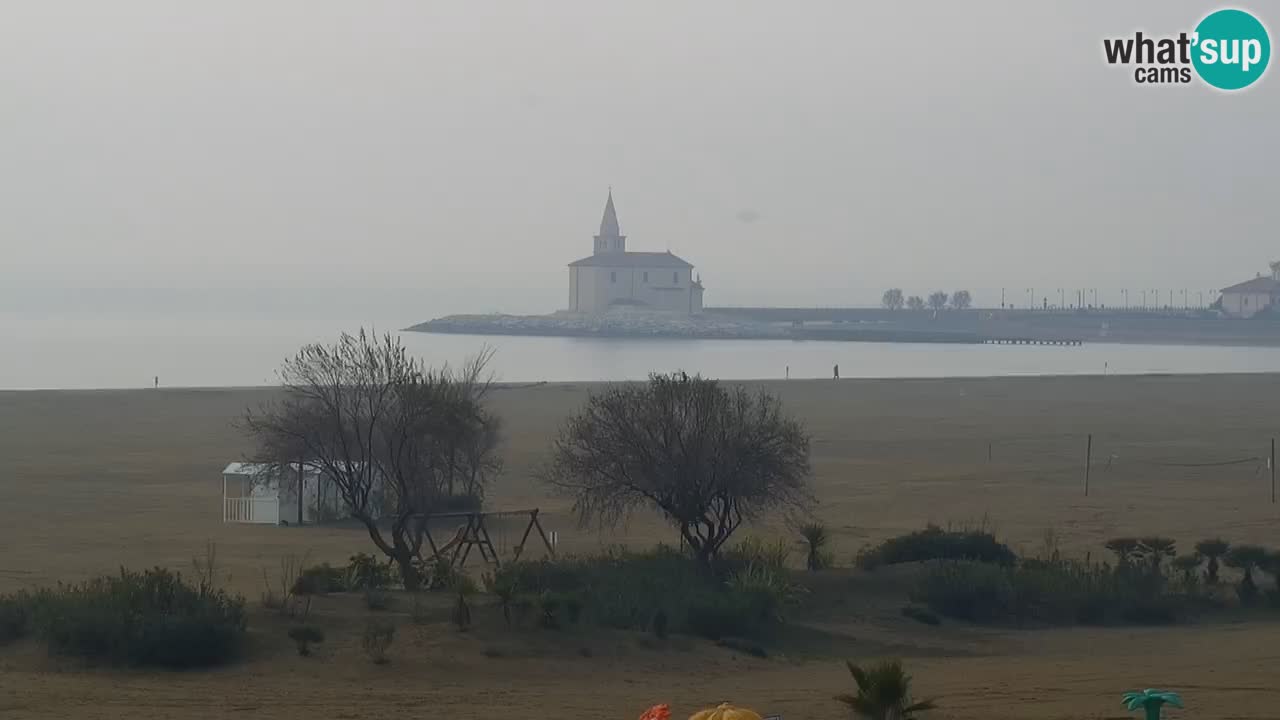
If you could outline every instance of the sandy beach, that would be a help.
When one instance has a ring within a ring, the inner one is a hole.
[[[833,582],[851,582],[847,608],[814,614],[814,622],[844,629],[847,647],[758,661],[693,641],[662,651],[609,635],[569,641],[593,644],[589,654],[525,639],[500,661],[480,654],[484,644],[503,641],[496,629],[462,636],[427,631],[406,640],[395,663],[384,670],[355,660],[358,641],[330,643],[331,655],[312,664],[267,648],[260,657],[223,671],[174,675],[67,668],[26,647],[0,649],[0,711],[7,717],[223,717],[239,709],[255,717],[379,717],[407,705],[451,717],[480,717],[513,704],[564,717],[667,700],[687,707],[728,697],[792,718],[835,717],[845,712],[829,698],[850,684],[836,657],[909,656],[921,694],[942,696],[946,718],[1120,718],[1119,693],[1156,684],[1182,689],[1195,706],[1194,717],[1274,718],[1272,672],[1280,626],[1264,619],[1246,624],[1207,622],[1162,629],[992,630],[949,623],[935,630],[897,617],[895,601],[881,585],[861,591],[857,574],[844,571]],[[1167,534],[1185,547],[1209,535],[1273,545],[1280,543],[1280,509],[1271,503],[1270,442],[1280,431],[1274,409],[1280,375],[997,379],[782,381],[754,384],[776,394],[812,431],[817,515],[833,529],[838,563],[847,566],[862,545],[927,523],[988,524],[1014,546],[1033,552],[1051,530],[1069,553],[1101,555],[1104,540],[1117,535]],[[252,450],[232,423],[274,391],[262,389],[0,392],[0,591],[86,578],[124,565],[184,568],[212,540],[228,586],[256,603],[264,576],[287,553],[335,563],[369,547],[360,529],[226,525],[220,521],[221,468]],[[506,424],[505,473],[489,493],[492,509],[541,507],[566,551],[586,551],[608,544],[650,545],[676,536],[653,516],[639,516],[607,535],[577,528],[562,499],[551,497],[531,479],[559,423],[585,400],[591,384],[550,384],[499,388],[492,402]],[[1083,494],[1088,435],[1093,436],[1089,495]],[[783,527],[751,527],[750,534],[778,536]],[[343,616],[339,604],[321,611]]]

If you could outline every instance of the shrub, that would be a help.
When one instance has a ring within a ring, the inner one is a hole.
[[[556,560],[514,562],[503,566],[486,579],[486,586],[503,600],[506,612],[517,624],[537,607],[537,624],[553,628],[580,621],[617,629],[648,631],[660,611],[666,619],[666,630],[674,629],[714,638],[722,632],[742,636],[756,633],[762,625],[781,619],[785,607],[800,591],[780,564],[785,555],[772,544],[748,542],[724,553],[721,575],[701,571],[690,557],[666,546],[645,552],[610,551],[599,555]],[[727,615],[730,620],[715,619]]]
[[[297,595],[320,595],[347,591],[348,570],[333,567],[327,563],[303,568],[292,588],[292,592]]]
[[[545,629],[557,629],[561,628],[560,614],[565,595],[548,590],[544,590],[538,598],[538,625]]]
[[[745,539],[724,553],[722,560],[722,570],[730,574],[747,566],[760,566],[779,571],[785,570],[787,562],[792,552],[791,548],[783,539],[771,542],[755,537]]]
[[[1207,559],[1206,570],[1206,582],[1211,585],[1216,585],[1218,581],[1219,565],[1219,560],[1229,552],[1231,548],[1230,543],[1220,538],[1201,540],[1196,546],[1196,553]]]
[[[1143,624],[1161,624],[1173,622],[1181,608],[1194,606],[1200,597],[1183,587],[1183,594],[1171,594],[1163,575],[1153,572],[1134,572],[1131,565],[1112,567],[1071,560],[1025,560],[1017,565],[1007,567],[969,561],[939,562],[929,567],[912,595],[913,600],[923,603],[939,614],[973,622],[1032,621],[1057,624],[1120,622]]]
[[[863,551],[857,558],[857,565],[864,570],[871,570],[878,566],[932,560],[968,560],[1001,565],[1012,565],[1018,557],[1007,545],[998,541],[993,534],[984,530],[965,530],[959,531],[945,530],[935,525],[929,525],[923,530],[888,539],[878,546]]]
[[[376,664],[386,664],[389,660],[387,656],[387,652],[393,642],[396,628],[387,620],[372,618],[367,622],[362,641],[363,648],[367,656]]]
[[[27,592],[20,592],[15,594],[0,596],[0,645],[19,639],[25,636],[29,630],[30,614],[33,599]]]
[[[1270,555],[1269,551],[1262,547],[1255,545],[1239,545],[1231,548],[1224,557],[1224,562],[1230,567],[1243,571],[1243,577],[1237,589],[1238,595],[1242,604],[1250,604],[1257,600],[1259,592],[1258,587],[1253,577],[1253,573],[1268,562]]]
[[[382,589],[391,585],[393,575],[391,567],[381,562],[375,557],[366,553],[358,553],[350,557],[347,569],[346,587],[353,590],[368,589]]]
[[[497,572],[492,574],[486,573],[482,578],[485,589],[499,600],[505,622],[508,626],[512,626],[512,605],[518,593],[518,577],[512,573]]]
[[[910,694],[911,676],[906,673],[900,661],[892,660],[864,668],[849,662],[845,662],[856,684],[856,695],[842,694],[835,699],[847,706],[856,716],[876,720],[891,718],[898,720],[915,720],[919,713],[935,709],[938,705],[932,700],[913,702]]]
[[[821,570],[830,567],[833,562],[833,556],[827,549],[830,539],[826,526],[822,523],[814,522],[800,526],[799,531],[806,548],[806,566],[808,570],[813,571]]]
[[[298,654],[301,656],[310,656],[310,645],[323,642],[325,638],[323,631],[315,626],[307,625],[291,627],[288,632],[288,636],[296,643]]]
[[[1013,587],[1006,569],[997,566],[973,561],[941,562],[930,566],[913,595],[912,599],[925,604],[936,613],[967,621],[986,622],[1012,615],[1015,605]]]
[[[119,576],[103,576],[78,585],[63,585],[39,593],[32,604],[34,629],[54,653],[140,665],[180,668],[212,665],[232,659],[240,649],[246,625],[242,599],[208,587],[197,588],[183,581],[181,575],[159,568],[138,573],[122,569]]]
[[[786,607],[795,601],[803,591],[801,587],[791,582],[785,570],[774,566],[752,564],[743,570],[733,574],[727,584],[730,592],[741,596],[758,609],[760,622],[783,621]]]
[[[451,614],[451,620],[460,632],[464,632],[470,628],[471,624],[471,611],[465,595],[459,592]]]
[[[428,590],[443,590],[456,588],[459,582],[471,579],[456,569],[450,561],[444,558],[436,558],[419,564],[418,571],[422,578],[423,584]]]

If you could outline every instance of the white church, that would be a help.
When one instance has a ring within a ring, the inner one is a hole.
[[[595,237],[593,255],[569,263],[569,312],[598,315],[613,310],[643,310],[690,314],[701,313],[703,305],[703,286],[693,273],[693,265],[670,252],[627,252],[626,236],[622,236],[610,190],[598,233]]]

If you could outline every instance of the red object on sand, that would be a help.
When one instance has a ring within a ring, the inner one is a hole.
[[[639,720],[670,720],[671,716],[669,705],[665,704],[659,704],[651,707],[642,713]]]

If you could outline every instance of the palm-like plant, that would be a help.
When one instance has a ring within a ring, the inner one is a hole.
[[[1210,585],[1214,585],[1218,582],[1219,561],[1230,549],[1230,543],[1220,538],[1201,540],[1195,547],[1197,554],[1207,559],[1206,574],[1206,580]]]
[[[1175,557],[1172,564],[1175,569],[1181,572],[1183,583],[1189,588],[1193,586],[1196,582],[1195,571],[1200,567],[1202,560],[1200,556],[1195,554],[1191,555],[1182,555]]]
[[[1162,707],[1167,704],[1180,708],[1184,707],[1177,693],[1148,689],[1141,692],[1129,692],[1124,695],[1122,702],[1128,710],[1135,711],[1140,709],[1144,711],[1146,720],[1160,720]]]
[[[1159,573],[1163,559],[1167,557],[1171,558],[1176,555],[1176,541],[1169,538],[1153,536],[1139,539],[1139,545],[1141,552],[1147,556],[1152,567],[1152,572]]]
[[[806,559],[806,565],[809,570],[813,571],[822,569],[828,565],[829,561],[825,549],[830,540],[826,526],[817,522],[813,522],[800,526],[799,531],[807,550]]]
[[[937,708],[934,700],[928,700],[912,703],[910,696],[910,676],[906,674],[899,660],[884,661],[865,669],[848,660],[846,664],[857,686],[857,693],[853,695],[841,694],[835,698],[848,706],[855,716],[869,720],[914,720],[922,712]]]
[[[1106,549],[1116,554],[1119,566],[1124,567],[1129,566],[1132,560],[1139,554],[1140,544],[1136,538],[1128,537],[1110,539],[1105,545]]]
[[[1247,603],[1256,598],[1258,591],[1257,585],[1253,578],[1253,571],[1266,563],[1270,553],[1265,548],[1255,545],[1239,545],[1232,548],[1224,557],[1224,561],[1228,566],[1242,570],[1244,574],[1238,589],[1238,594],[1242,602]]]

